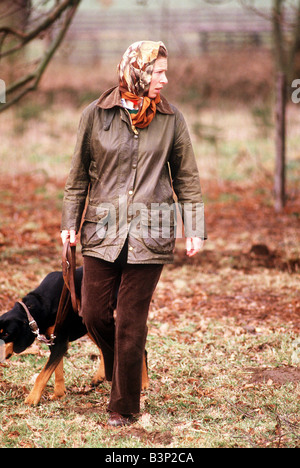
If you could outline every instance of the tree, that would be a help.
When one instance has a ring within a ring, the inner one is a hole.
[[[54,54],[60,45],[67,31],[81,1],[80,0],[0,0],[0,54],[1,74],[10,73],[14,70],[14,80],[6,89],[6,97],[10,97],[5,104],[0,106],[0,113],[17,102],[24,96],[37,88],[41,78]],[[33,61],[26,58],[28,46],[34,43],[37,39],[46,39],[46,45],[45,49],[39,58]],[[18,58],[21,54],[25,59],[24,64],[20,65]],[[18,66],[11,67],[15,59]],[[1,76],[2,81],[5,76]]]
[[[295,67],[296,56],[300,48],[300,0],[270,0],[268,9],[261,10],[257,5],[257,0],[238,0],[243,7],[252,11],[259,15],[263,16],[272,23],[272,44],[275,67],[276,103],[275,118],[276,122],[275,131],[275,148],[276,152],[275,161],[274,189],[275,197],[275,210],[279,212],[285,207],[286,199],[286,121],[287,97],[287,87],[291,85]],[[217,5],[225,2],[228,0],[204,0],[208,3]]]
[[[295,61],[297,53],[299,49],[300,33],[300,0],[272,0],[272,4],[270,13],[266,13],[261,11],[255,7],[255,0],[240,0],[241,4],[246,7],[256,11],[260,15],[264,14],[272,22],[272,38],[276,80],[276,107],[275,118],[276,122],[275,131],[275,146],[276,150],[274,183],[275,203],[275,208],[278,212],[282,210],[286,202],[286,131],[287,88],[292,82],[293,76],[295,69]]]
[[[286,199],[286,117],[287,92],[287,84],[291,83],[295,66],[295,60],[300,37],[300,0],[298,0],[298,6],[295,12],[293,28],[289,44],[284,30],[286,24],[285,11],[285,4],[284,0],[273,0],[273,10],[272,15],[273,35],[277,82],[277,89],[276,94],[277,98],[276,115],[276,161],[274,185],[275,199],[275,207],[276,211],[281,211],[285,205]]]

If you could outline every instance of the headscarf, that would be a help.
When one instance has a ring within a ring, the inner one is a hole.
[[[133,101],[137,101],[141,106],[138,113],[132,116],[132,122],[134,126],[141,128],[147,127],[153,119],[156,113],[156,106],[160,101],[160,95],[158,94],[155,99],[148,98],[148,93],[150,86],[154,65],[158,55],[159,49],[161,46],[166,50],[165,46],[161,41],[157,42],[147,41],[141,41],[133,44],[126,50],[118,67],[119,77],[119,87],[122,98]]]

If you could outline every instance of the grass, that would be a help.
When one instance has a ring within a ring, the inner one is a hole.
[[[256,335],[249,334],[232,319],[214,320],[201,318],[195,327],[169,328],[167,334],[160,324],[150,319],[150,331],[148,341],[151,385],[148,391],[142,393],[142,415],[132,427],[112,430],[105,427],[107,416],[105,408],[109,397],[109,383],[104,383],[94,390],[89,383],[96,368],[95,347],[86,340],[73,344],[65,361],[65,369],[68,392],[65,400],[50,402],[51,387],[50,383],[40,406],[33,409],[26,407],[22,401],[34,374],[39,372],[46,358],[47,351],[42,349],[36,354],[13,358],[7,366],[1,369],[3,373],[0,386],[0,415],[1,419],[0,442],[1,447],[128,447],[184,447],[188,448],[211,447],[297,447],[299,443],[299,387],[293,383],[278,385],[275,381],[250,384],[250,370],[262,366],[277,366],[288,365],[293,343],[293,333],[289,326],[280,327],[275,331],[263,326]]]
[[[270,183],[273,179],[274,165],[274,151],[273,130],[268,130],[268,137],[262,137],[256,127],[255,120],[248,109],[240,107],[231,110],[221,108],[207,109],[197,112],[189,107],[181,106],[192,132],[192,137],[202,179],[214,179],[218,181],[229,180],[240,182],[247,180],[252,181],[267,178]],[[67,174],[75,142],[76,132],[81,110],[84,105],[75,110],[67,105],[62,113],[61,107],[53,105],[49,112],[43,111],[41,118],[37,113],[35,119],[24,119],[10,111],[1,117],[3,130],[2,145],[0,153],[2,173],[8,173],[12,175],[28,171],[59,179],[64,180]],[[299,124],[299,113],[297,107],[290,107],[288,125],[290,133],[287,151],[287,181],[295,186],[300,177],[299,150],[299,138],[297,131]],[[14,157],[14,165],[10,164],[12,153]],[[19,115],[23,116],[23,112],[19,111]],[[241,129],[241,122],[245,123]]]
[[[274,128],[270,123],[266,124],[257,120],[251,109],[239,106],[229,110],[221,106],[219,108],[207,109],[196,112],[185,113],[193,135],[195,151],[199,158],[199,164],[200,172],[204,178],[214,179],[220,182],[226,180],[241,182],[247,181],[251,183],[256,180],[265,179],[272,183],[273,179],[275,155]],[[299,125],[299,109],[295,106],[290,106],[288,112],[287,169],[287,179],[290,184],[295,185],[300,176],[300,169],[299,138],[297,129]],[[269,111],[269,104],[265,104],[268,111]]]
[[[270,179],[274,165],[272,133],[269,128],[263,134],[257,127],[257,116],[245,108],[182,108],[189,124],[205,192],[209,237],[198,262],[179,261],[184,250],[182,244],[178,243],[177,264],[165,268],[151,305],[147,346],[149,366],[150,388],[142,393],[140,417],[131,427],[110,430],[106,425],[110,386],[105,382],[95,389],[90,384],[98,363],[97,350],[89,340],[83,339],[71,344],[65,363],[67,394],[63,400],[52,402],[53,378],[49,383],[39,406],[31,409],[24,404],[24,399],[32,387],[34,379],[46,362],[48,351],[43,345],[34,346],[28,354],[13,357],[0,367],[0,447],[27,447],[192,448],[253,447],[290,448],[299,447],[300,426],[299,411],[300,388],[298,371],[300,359],[298,342],[299,320],[299,269],[290,270],[283,265],[290,259],[299,259],[298,205],[295,201],[282,216],[273,215]],[[1,168],[0,231],[0,313],[4,312],[20,297],[35,287],[49,271],[60,268],[60,247],[59,230],[63,183],[68,172],[81,108],[53,101],[46,109],[36,101],[33,107],[28,102],[16,112],[11,110],[1,116],[2,135],[0,157]],[[291,200],[296,200],[299,177],[299,114],[294,106],[289,112],[288,179]],[[252,243],[266,242],[280,264],[270,265],[266,261],[248,256]],[[264,380],[259,376],[268,371]]]
[[[150,388],[142,393],[140,417],[131,427],[114,430],[106,428],[107,408],[110,386],[105,382],[95,389],[91,385],[91,379],[98,365],[97,349],[86,337],[71,345],[65,363],[67,394],[62,401],[50,401],[54,383],[52,377],[38,408],[29,408],[24,403],[24,399],[47,359],[48,351],[44,345],[35,345],[29,354],[12,357],[0,370],[0,447],[20,447],[153,448],[212,448],[233,447],[290,448],[299,447],[300,428],[299,413],[300,386],[299,379],[288,378],[283,382],[276,379],[277,371],[295,371],[300,360],[300,349],[296,347],[298,335],[293,323],[280,317],[276,318],[258,319],[250,310],[263,311],[263,306],[250,295],[264,293],[269,301],[271,294],[282,297],[282,301],[300,301],[296,288],[300,276],[257,269],[249,275],[236,274],[233,278],[231,268],[224,267],[217,275],[199,272],[199,268],[183,266],[175,268],[166,268],[155,294],[149,315],[149,331],[147,343],[150,381]],[[209,313],[209,304],[216,294],[224,299],[231,298],[227,306],[237,306],[233,298],[251,313]],[[271,370],[275,378],[254,379],[258,372]],[[246,297],[252,300],[245,305]]]

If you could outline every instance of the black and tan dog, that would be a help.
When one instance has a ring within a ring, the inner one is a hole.
[[[21,353],[33,343],[36,337],[50,337],[53,331],[60,299],[64,283],[62,272],[53,272],[48,274],[38,287],[28,294],[9,311],[0,316],[0,337],[6,344],[5,354],[7,359],[14,353]],[[25,401],[28,405],[37,405],[40,401],[43,392],[51,375],[55,372],[54,398],[60,398],[64,396],[66,391],[64,380],[63,365],[63,358],[68,348],[69,342],[75,341],[88,333],[80,316],[74,312],[70,303],[66,318],[50,347],[50,356],[45,366],[37,378],[33,388]],[[92,381],[94,385],[102,382],[105,378],[104,362],[102,353],[99,347],[100,357],[100,365]],[[83,268],[77,268],[75,274],[75,281],[76,295],[80,299]],[[149,384],[145,357],[143,366],[142,379],[142,388],[147,389]],[[28,317],[28,313],[33,317],[37,331],[33,329]]]

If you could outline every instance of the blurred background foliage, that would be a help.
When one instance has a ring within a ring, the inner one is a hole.
[[[290,128],[286,119],[286,105],[295,114],[296,105],[292,103],[293,80],[300,76],[300,0],[184,0],[82,0],[0,0],[0,78],[5,86],[2,90],[1,113],[15,104],[16,120],[13,128],[21,132],[35,119],[56,103],[72,106],[79,111],[108,87],[117,83],[116,67],[125,49],[134,41],[146,39],[165,41],[169,52],[169,84],[165,93],[167,98],[189,109],[191,120],[191,128],[196,142],[209,145],[216,151],[220,150],[219,142],[225,135],[216,122],[205,122],[204,109],[227,109],[226,116],[230,119],[228,112],[241,106],[247,107],[260,139],[260,148],[273,138],[273,158],[274,166],[268,174],[274,172],[274,184],[278,210],[282,209],[286,201],[286,169],[298,166],[298,153],[286,156],[286,149],[296,137],[290,133],[287,141],[286,132],[294,132],[295,124]]]

